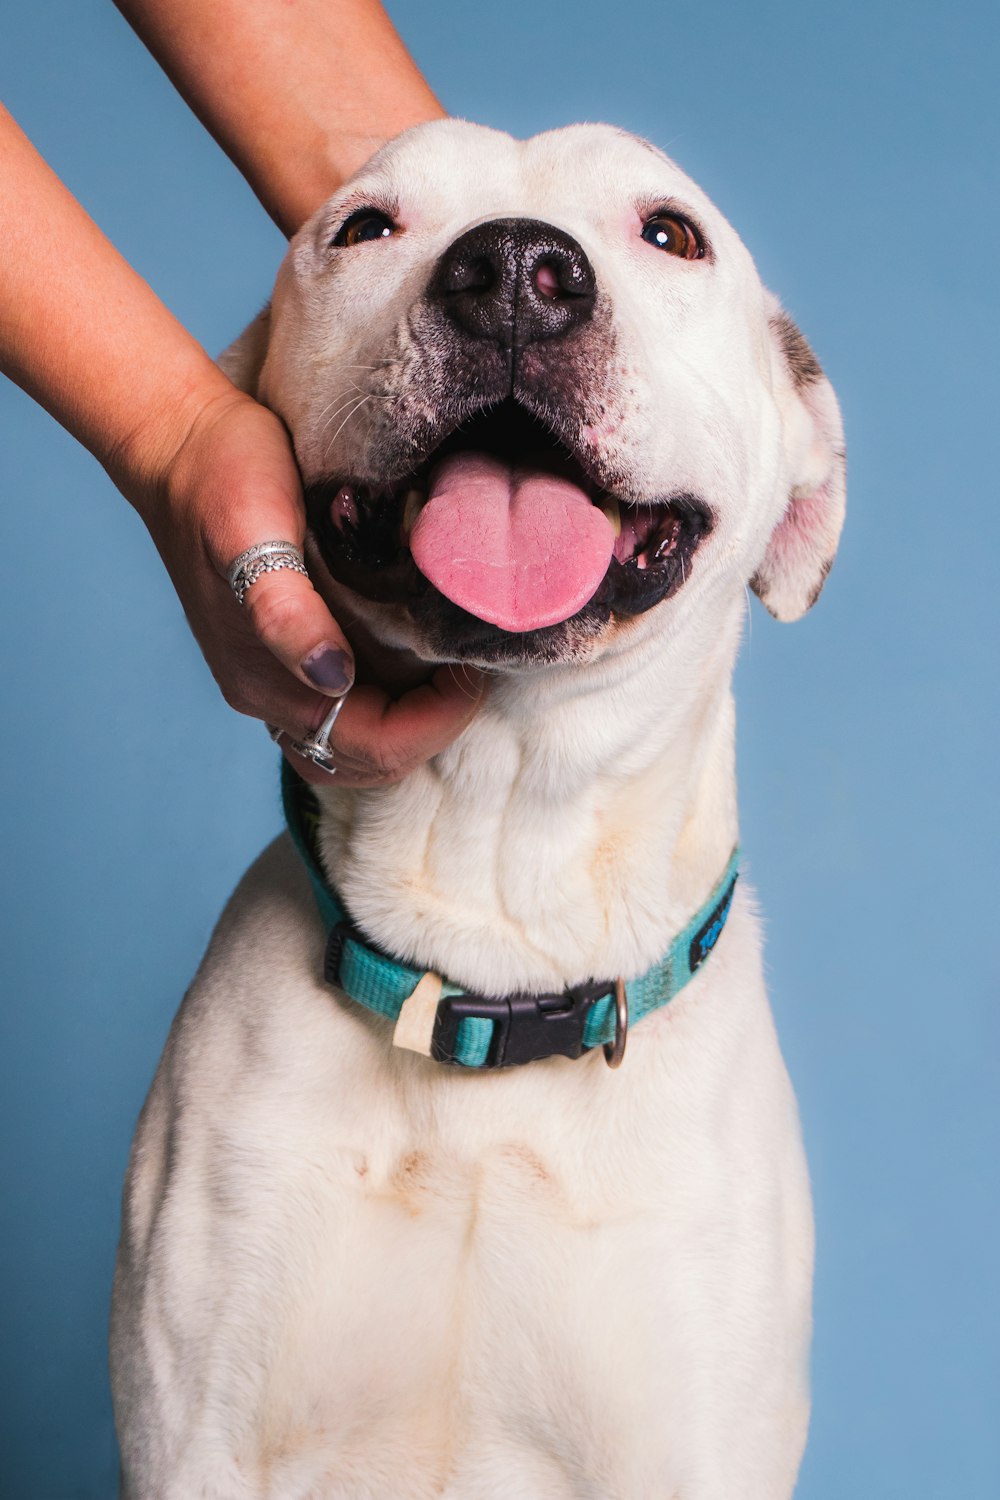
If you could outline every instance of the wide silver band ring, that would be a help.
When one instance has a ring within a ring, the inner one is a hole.
[[[247,549],[232,561],[227,570],[227,578],[239,604],[243,605],[248,589],[266,574],[287,568],[308,577],[303,551],[296,545],[288,541],[273,540],[259,543]]]

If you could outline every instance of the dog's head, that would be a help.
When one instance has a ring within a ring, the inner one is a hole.
[[[593,656],[722,590],[735,594],[749,581],[775,616],[795,619],[815,601],[836,549],[844,509],[844,456],[837,400],[803,337],[759,281],[749,253],[713,204],[673,162],[645,143],[607,126],[575,126],[520,142],[493,130],[449,120],[415,128],[387,146],[297,233],[280,271],[271,305],[222,360],[229,375],[279,413],[291,432],[304,480],[314,556],[374,634],[429,661],[466,661],[496,668]]]

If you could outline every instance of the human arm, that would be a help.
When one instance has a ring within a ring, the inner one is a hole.
[[[413,125],[445,114],[408,53],[378,0],[115,0],[120,9],[211,134],[232,159],[279,226],[289,235],[386,140]]]
[[[237,391],[107,240],[29,144],[10,116],[0,108],[0,366],[95,454],[145,521],[166,563],[203,651],[229,702],[301,736],[323,720],[334,684],[326,682],[323,697],[311,682],[306,664],[340,651],[348,682],[353,670],[350,648],[324,604],[305,579],[286,571],[266,576],[250,590],[241,612],[223,576],[229,560],[254,542],[273,537],[301,542],[305,527],[298,477],[285,431],[276,417]],[[395,778],[449,742],[473,714],[476,688],[440,672],[429,686],[394,702],[371,686],[353,692],[338,722],[335,743],[345,751],[344,779],[363,785]]]

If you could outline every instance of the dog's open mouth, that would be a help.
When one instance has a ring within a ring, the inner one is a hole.
[[[414,615],[426,615],[429,605],[446,600],[465,615],[498,631],[522,636],[558,625],[582,615],[638,614],[667,597],[686,581],[695,549],[710,526],[709,511],[699,500],[684,494],[643,506],[626,503],[601,487],[557,436],[512,397],[484,409],[452,433],[411,473],[385,488],[337,478],[310,485],[306,497],[310,524],[331,575],[368,599],[408,603]]]

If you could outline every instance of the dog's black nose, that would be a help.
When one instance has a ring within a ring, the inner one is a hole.
[[[568,333],[591,318],[596,294],[596,279],[588,257],[574,238],[551,225],[528,219],[510,218],[488,221],[462,234],[442,255],[429,287],[429,295],[466,334],[513,349]]]

